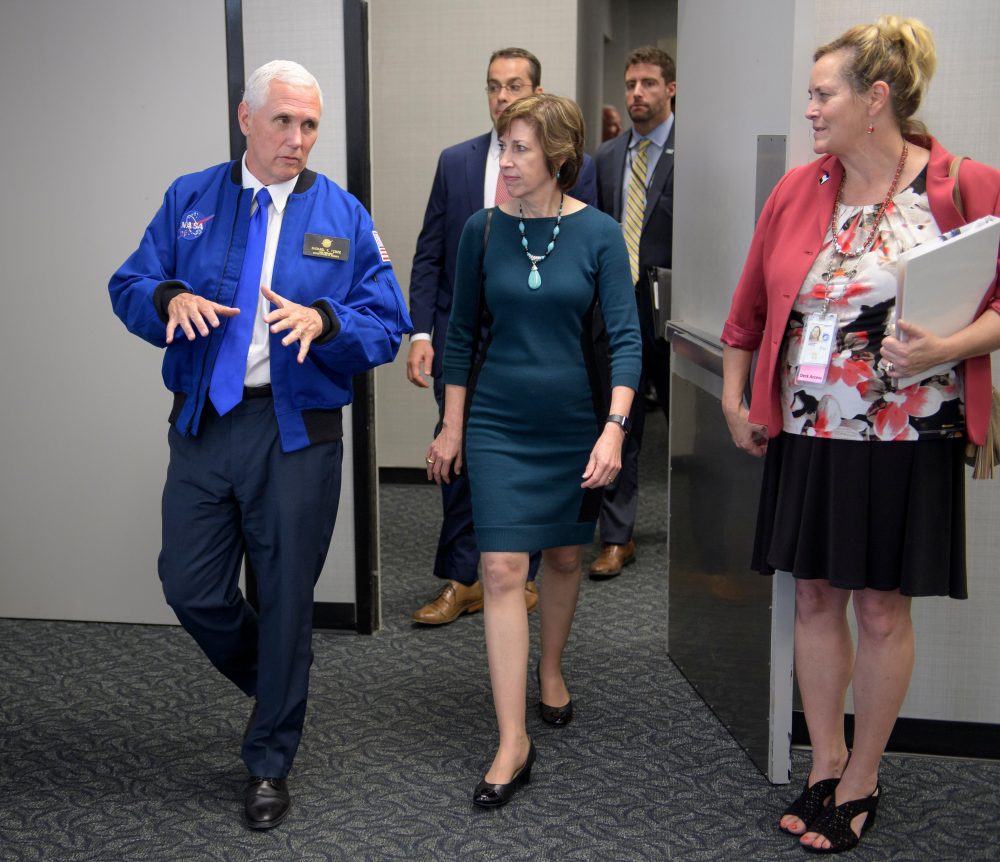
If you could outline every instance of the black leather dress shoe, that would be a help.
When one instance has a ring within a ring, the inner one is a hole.
[[[481,780],[475,789],[472,800],[475,805],[486,808],[499,807],[509,802],[517,790],[529,782],[531,769],[536,757],[536,751],[532,740],[529,748],[529,752],[524,763],[507,784],[496,784]]]
[[[281,823],[286,817],[291,807],[291,802],[286,779],[250,776],[244,795],[246,824],[252,829],[260,830],[273,828]]]

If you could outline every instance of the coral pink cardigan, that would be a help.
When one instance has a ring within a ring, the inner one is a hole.
[[[731,347],[759,352],[753,382],[749,421],[767,426],[769,436],[776,437],[782,428],[779,362],[781,348],[793,303],[807,274],[822,247],[843,169],[838,159],[826,155],[805,166],[792,169],[776,185],[761,214],[720,340]],[[954,181],[948,174],[953,157],[934,138],[914,137],[913,142],[931,149],[927,172],[927,192],[931,211],[942,233],[989,213],[1000,215],[1000,171],[968,159],[961,163],[960,186],[965,218],[957,210],[953,199]],[[984,442],[992,401],[990,356],[986,355],[964,360],[966,426],[969,438],[976,443]],[[1000,287],[996,276],[983,300],[979,314],[990,308],[1000,314]]]

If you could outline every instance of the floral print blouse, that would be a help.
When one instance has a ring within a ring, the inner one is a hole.
[[[896,290],[896,259],[901,252],[941,234],[928,204],[924,172],[907,189],[897,193],[885,212],[872,250],[857,258],[848,258],[835,270],[828,287],[823,275],[831,264],[843,259],[831,253],[832,237],[830,231],[795,300],[784,339],[781,388],[784,432],[845,440],[903,441],[958,436],[965,433],[961,378],[957,367],[897,390],[879,363],[882,339],[893,320]],[[830,303],[827,312],[838,315],[836,340],[826,382],[818,385],[796,382],[805,315],[823,312],[828,291]],[[837,215],[839,247],[855,249],[866,240],[879,206],[840,206]]]

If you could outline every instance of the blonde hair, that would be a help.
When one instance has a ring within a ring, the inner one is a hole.
[[[852,27],[835,40],[817,49],[814,55],[814,61],[830,53],[843,50],[848,54],[841,73],[857,94],[866,93],[876,81],[884,81],[889,87],[891,109],[903,135],[926,134],[926,128],[922,122],[913,118],[936,68],[936,54],[931,31],[919,20],[889,15],[882,16],[874,23]]]
[[[581,111],[575,102],[567,98],[550,94],[535,94],[518,100],[507,107],[497,120],[497,135],[506,134],[514,120],[522,120],[532,126],[538,137],[550,174],[554,176],[559,172],[557,183],[566,192],[574,186],[583,162],[584,132],[584,123]]]

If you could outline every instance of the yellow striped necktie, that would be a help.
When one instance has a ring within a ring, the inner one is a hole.
[[[636,154],[631,163],[631,173],[627,192],[623,223],[623,232],[629,256],[631,273],[633,284],[637,283],[639,278],[639,249],[646,201],[647,159],[647,151],[651,141],[643,138],[638,145]]]

